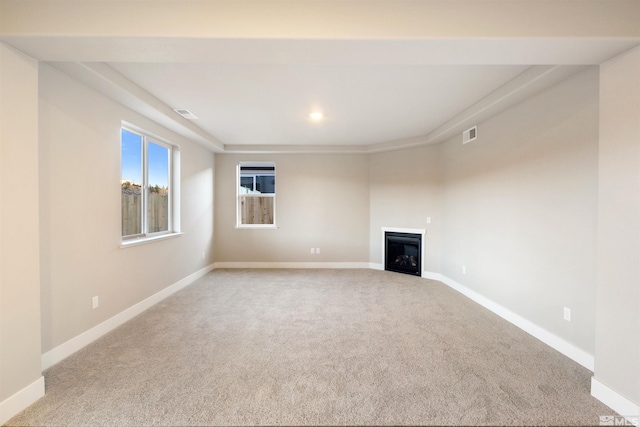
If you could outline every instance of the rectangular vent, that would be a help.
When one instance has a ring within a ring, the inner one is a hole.
[[[174,109],[174,111],[181,115],[183,117],[187,119],[194,120],[198,118],[192,113],[188,110],[184,109]]]
[[[477,137],[477,126],[475,126],[463,132],[463,144],[473,141],[478,138]]]

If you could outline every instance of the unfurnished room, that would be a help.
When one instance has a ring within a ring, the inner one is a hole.
[[[640,0],[0,0],[0,424],[10,426],[384,425],[638,425],[640,418]]]

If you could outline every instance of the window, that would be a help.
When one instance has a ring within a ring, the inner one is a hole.
[[[237,201],[237,227],[243,227],[270,228],[275,227],[275,164],[271,163],[239,163],[238,168]]]
[[[176,155],[177,147],[134,129],[122,127],[121,132],[121,152],[122,156],[121,171],[121,192],[122,238],[125,240],[159,236],[177,231],[172,221],[174,216],[174,203],[173,172]]]

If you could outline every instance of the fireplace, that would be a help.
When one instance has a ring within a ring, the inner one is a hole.
[[[384,235],[385,237],[385,270],[420,276],[422,275],[422,234],[389,231],[385,231]]]

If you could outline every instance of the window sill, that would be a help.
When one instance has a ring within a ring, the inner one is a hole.
[[[126,240],[121,242],[120,248],[126,248],[140,245],[154,242],[164,240],[175,238],[182,236],[185,233],[179,232],[172,232],[174,233],[161,234],[163,235],[148,237],[143,237]]]
[[[274,225],[237,225],[236,224],[235,229],[267,229],[274,230],[279,228],[278,226]]]

